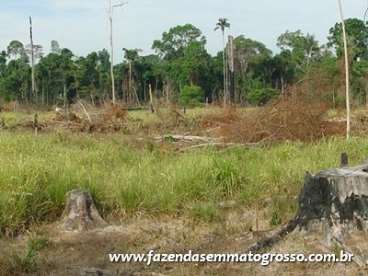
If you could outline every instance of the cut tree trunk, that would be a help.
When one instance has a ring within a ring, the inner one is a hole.
[[[314,175],[307,173],[305,179],[303,188],[299,196],[299,210],[294,219],[270,236],[258,242],[249,249],[249,251],[259,251],[266,247],[270,247],[281,240],[291,232],[298,228],[301,230],[312,231],[316,229],[323,229],[325,237],[328,243],[335,241],[344,246],[344,240],[353,231],[368,231],[368,162],[355,167],[348,167],[348,158],[346,154],[342,154],[341,159],[341,168],[330,169],[322,171]]]
[[[84,231],[91,230],[97,228],[106,226],[107,224],[101,217],[96,208],[93,201],[91,194],[87,192],[79,190],[73,190],[67,194],[66,201],[66,206],[63,215],[61,226],[64,231]]]
[[[299,216],[304,226],[308,226],[308,222],[315,220],[326,220],[331,225],[351,226],[360,230],[368,231],[368,163],[355,167],[347,167],[335,169],[331,169],[323,171],[314,176],[307,174],[304,186],[299,199]]]

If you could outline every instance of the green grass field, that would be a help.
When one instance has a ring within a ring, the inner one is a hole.
[[[157,214],[191,212],[196,215],[212,218],[218,202],[235,199],[240,204],[251,206],[271,198],[275,205],[275,209],[280,211],[279,217],[291,215],[306,171],[315,172],[321,169],[338,166],[340,153],[344,151],[348,152],[352,163],[357,163],[368,154],[368,139],[358,138],[347,143],[344,139],[332,139],[313,144],[285,143],[266,148],[216,150],[206,149],[182,153],[161,150],[159,146],[150,144],[139,149],[126,144],[119,133],[102,137],[77,134],[44,134],[36,137],[30,133],[18,133],[0,132],[0,229],[2,233],[20,231],[34,224],[50,222],[56,220],[62,213],[65,195],[69,191],[75,188],[88,189],[93,195],[99,209],[103,215],[129,213],[139,210]],[[287,210],[279,199],[286,196]]]

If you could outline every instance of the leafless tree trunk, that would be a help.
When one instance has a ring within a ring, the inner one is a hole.
[[[226,65],[226,56],[225,33],[226,32],[222,31],[223,41],[223,67],[224,89],[224,107],[226,107],[227,103],[227,82]]]
[[[368,107],[368,82],[366,78],[365,83],[365,88],[366,102],[366,107]]]
[[[234,72],[235,74],[234,65],[234,40],[233,36],[229,36],[228,38],[227,65],[228,66],[227,75],[228,98],[228,102],[231,104],[235,97],[234,84],[235,84],[234,79]]]
[[[346,87],[346,105],[347,121],[346,136],[348,140],[350,137],[350,86],[349,65],[348,49],[347,46],[347,38],[346,33],[345,22],[343,13],[342,4],[341,0],[338,0],[339,11],[341,20],[343,35],[344,47],[345,63],[345,67]]]
[[[32,76],[32,96],[37,100],[36,90],[35,83],[35,60],[34,51],[33,36],[32,23],[32,19],[33,18],[29,17],[30,29],[30,38],[31,54],[31,58]]]
[[[152,87],[150,83],[149,85],[149,90],[150,104],[150,108],[152,113],[156,112],[155,111],[153,102]]]
[[[113,14],[112,0],[108,0],[109,2],[109,22],[110,40],[110,50],[111,60],[110,71],[111,77],[112,95],[112,101],[114,105],[116,103],[115,92],[115,83],[113,67],[114,67],[114,59],[113,40],[113,25],[112,12]]]
[[[129,88],[128,87],[129,91],[129,95],[131,99],[130,98],[131,103],[133,101],[132,98],[133,98],[132,95],[132,64],[130,60],[129,62],[129,86],[128,84]]]

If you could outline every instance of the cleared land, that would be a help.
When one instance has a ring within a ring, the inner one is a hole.
[[[326,168],[338,166],[341,152],[348,152],[352,164],[358,164],[364,156],[368,156],[368,138],[356,137],[347,142],[341,137],[327,137],[310,142],[284,141],[248,146],[235,146],[220,148],[213,146],[195,148],[196,144],[176,140],[171,138],[157,139],[157,136],[178,133],[202,135],[218,138],[217,126],[199,127],[210,116],[218,116],[222,109],[191,109],[181,122],[173,122],[161,114],[171,114],[167,110],[158,115],[144,111],[130,112],[122,129],[108,133],[76,131],[58,125],[44,128],[35,135],[32,127],[27,127],[34,116],[28,113],[2,113],[6,127],[0,133],[0,231],[3,235],[0,263],[1,271],[4,275],[53,271],[58,275],[79,275],[80,269],[91,267],[107,268],[130,275],[135,272],[153,271],[171,275],[190,275],[201,273],[240,275],[245,271],[241,265],[227,266],[189,266],[183,270],[177,266],[156,266],[147,268],[142,265],[116,267],[108,264],[105,254],[113,249],[131,252],[145,252],[152,247],[165,252],[179,252],[191,248],[204,252],[236,252],[245,248],[269,231],[284,223],[293,216],[305,172],[315,172]],[[84,238],[72,235],[59,236],[55,225],[63,211],[66,193],[75,188],[90,190],[100,212],[109,223],[117,227],[110,233],[92,233]],[[40,113],[40,123],[50,124],[53,119],[54,113]],[[307,251],[320,250],[318,246],[305,248],[305,241],[300,240],[293,248]],[[300,265],[289,269],[296,272],[310,271],[311,267]],[[270,272],[254,265],[249,268],[254,274]],[[340,113],[330,112],[328,118],[338,120]],[[239,110],[237,114],[248,114],[255,110]],[[360,119],[365,112],[358,111],[355,116]],[[282,271],[282,267],[273,266],[274,271]],[[316,272],[327,267],[315,266]],[[356,267],[350,266],[349,271],[356,272]],[[65,256],[70,247],[76,248]],[[233,123],[233,119],[226,123],[228,127]]]

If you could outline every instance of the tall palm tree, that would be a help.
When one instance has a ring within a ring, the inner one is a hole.
[[[230,28],[230,24],[226,18],[219,18],[219,19],[216,25],[215,31],[220,30],[221,30],[222,34],[223,42],[223,65],[224,85],[224,107],[226,106],[228,97],[227,77],[226,62],[227,60],[226,55],[225,36],[225,32],[227,28]]]
[[[339,12],[341,20],[342,30],[343,34],[344,50],[345,62],[346,92],[346,99],[347,125],[346,134],[348,140],[350,137],[350,87],[350,83],[349,62],[348,52],[347,41],[347,37],[345,23],[342,6],[342,4],[341,0],[338,0]]]

